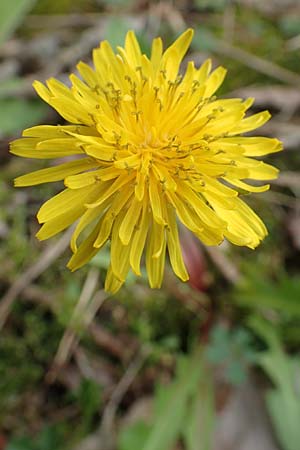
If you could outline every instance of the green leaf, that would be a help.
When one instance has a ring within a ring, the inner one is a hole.
[[[124,44],[125,37],[129,29],[132,29],[132,25],[128,21],[117,16],[112,16],[107,22],[105,36],[106,38],[114,49],[118,46],[123,46]],[[145,35],[145,33],[141,32],[135,31],[141,50],[141,52],[147,54],[145,55],[150,55],[151,49],[151,45],[149,41]]]
[[[129,7],[131,5],[132,1],[133,0],[104,0],[104,3],[111,7]]]
[[[60,429],[55,426],[45,426],[45,427],[40,433],[36,440],[36,450],[53,450],[53,449],[57,450],[61,448],[62,441],[62,437],[60,431],[58,430]]]
[[[157,385],[155,394],[153,419],[151,425],[139,423],[121,431],[119,439],[118,450],[168,450],[172,447],[183,432],[183,426],[185,426],[185,419],[190,412],[193,404],[193,400],[197,395],[200,379],[204,379],[203,357],[201,351],[197,350],[189,356],[180,356],[178,360],[176,373],[174,381],[169,386],[161,385]],[[205,382],[205,388],[206,390],[206,379]]]
[[[6,446],[6,450],[54,450],[52,449],[58,450],[62,448],[63,438],[58,426],[45,426],[36,438],[32,438],[27,436],[12,438],[7,447]]]
[[[152,427],[146,442],[139,450],[168,450],[174,444],[182,429],[182,424],[187,413],[189,400],[194,396],[198,389],[198,384],[203,374],[203,369],[201,353],[196,350],[189,358],[181,357],[178,362],[176,378],[174,382],[166,388],[161,386],[157,392],[153,426]]]
[[[209,362],[221,366],[227,380],[230,384],[239,385],[243,383],[247,378],[247,367],[253,362],[255,354],[252,350],[251,336],[244,328],[238,328],[234,330],[229,330],[222,325],[216,325],[211,331],[209,343],[206,349],[205,355]]]
[[[244,367],[243,366],[240,361],[231,361],[225,371],[225,376],[229,383],[236,386],[241,385],[247,380],[247,374]]]
[[[268,308],[277,310],[285,315],[289,315],[292,317],[300,317],[300,281],[299,277],[290,276],[284,273],[279,274],[277,281],[271,280],[265,277],[265,274],[258,271],[257,269],[248,267],[247,269],[246,276],[240,286],[238,286],[234,295],[234,300],[241,306],[249,306],[253,308],[264,309]]]
[[[297,382],[299,377],[300,365],[300,358],[288,356],[283,350],[278,337],[271,325],[264,321],[258,318],[252,318],[249,325],[265,340],[269,348],[258,357],[258,362],[273,382],[275,387],[267,393],[266,400],[268,410],[279,440],[284,450],[298,450],[300,439],[300,394],[297,388]]]
[[[11,77],[11,78],[0,81],[0,99],[10,97],[10,91],[16,89],[21,88],[23,84],[24,86],[24,81],[25,80],[20,77]]]
[[[206,376],[200,383],[197,395],[193,399],[190,410],[188,411],[183,430],[183,438],[186,446],[186,450],[208,450],[212,448],[212,441],[215,418],[214,397],[212,379],[210,375],[206,373]]]
[[[125,36],[128,30],[128,24],[124,19],[117,17],[113,17],[108,20],[106,27],[106,31],[105,36],[106,38],[109,42],[112,47],[113,48],[117,48],[116,47],[124,44],[124,42]]]
[[[289,14],[291,15],[285,15],[280,19],[279,20],[279,25],[280,29],[284,32],[286,36],[291,38],[298,35],[299,34],[300,26],[300,19],[299,15],[293,14]]]
[[[36,2],[36,0],[1,0],[0,5],[0,45],[13,34],[13,33]]]
[[[231,337],[228,329],[223,326],[215,326],[212,330],[210,336],[210,341],[207,347],[206,351],[206,355],[208,359],[211,363],[221,363],[230,358],[231,354],[230,346],[231,344]]]
[[[17,132],[38,122],[47,114],[47,106],[40,101],[19,99],[15,98],[8,99],[0,99],[0,137],[12,135]]]
[[[202,25],[200,29],[195,30],[195,34],[191,45],[195,50],[205,52],[211,52],[215,51],[217,45],[216,40],[213,33],[207,28],[203,26]]]
[[[207,9],[213,11],[224,11],[224,10],[226,6],[229,2],[228,0],[195,0],[195,3],[197,7],[201,10],[205,10]]]
[[[95,414],[99,411],[102,400],[102,390],[98,383],[88,378],[82,380],[78,390],[76,394],[77,400],[82,411],[82,419],[81,424],[84,430],[88,432],[92,423],[93,418]]]
[[[122,430],[119,436],[119,450],[138,450],[142,448],[147,439],[149,435],[150,429],[149,425],[141,421],[140,421]]]
[[[36,450],[36,448],[34,445],[34,444],[31,439],[24,437],[20,438],[12,438],[12,439],[8,444],[6,448],[6,450]]]

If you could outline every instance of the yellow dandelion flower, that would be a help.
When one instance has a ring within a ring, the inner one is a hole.
[[[71,240],[72,256],[67,266],[74,271],[86,263],[110,240],[110,262],[104,288],[115,293],[123,283],[130,269],[139,276],[141,259],[145,248],[145,260],[150,286],[159,289],[163,278],[166,250],[175,273],[183,282],[189,278],[183,260],[179,239],[177,219],[197,236],[205,245],[219,245],[225,238],[237,245],[255,248],[268,232],[259,217],[240,199],[238,190],[263,193],[270,185],[255,186],[244,180],[269,180],[277,177],[277,169],[254,158],[281,150],[282,146],[278,140],[264,137],[240,137],[241,134],[259,128],[271,115],[266,111],[245,118],[245,114],[253,99],[215,99],[214,94],[222,83],[226,72],[222,66],[211,72],[211,61],[207,60],[199,69],[190,61],[183,75],[179,74],[180,64],[190,45],[194,31],[190,29],[184,32],[164,53],[160,37],[153,40],[150,58],[143,54],[133,31],[127,33],[124,48],[118,47],[117,55],[105,40],[93,53],[94,69],[81,62],[77,66],[81,79],[72,73],[70,88],[51,77],[45,86],[36,80],[34,87],[43,100],[56,109],[69,124],[64,126],[36,126],[23,131],[23,138],[12,142],[11,153],[30,158],[56,158],[77,156],[54,167],[39,170],[17,178],[15,186],[26,186],[63,180],[66,188],[48,201],[40,208],[37,217],[42,226],[36,237],[44,241],[78,221]]]

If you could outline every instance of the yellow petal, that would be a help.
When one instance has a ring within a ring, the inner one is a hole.
[[[94,242],[94,247],[98,249],[102,248],[103,246],[108,240],[111,234],[112,227],[114,222],[114,219],[105,215],[101,218],[101,227],[100,225],[99,231],[96,238]]]
[[[141,275],[140,268],[140,262],[141,258],[144,248],[148,232],[149,222],[149,215],[147,211],[148,207],[146,203],[144,203],[143,208],[142,214],[139,221],[137,229],[136,229],[132,240],[130,252],[130,264],[133,270],[136,275]]]
[[[170,260],[173,269],[176,275],[183,281],[187,281],[189,278],[183,259],[178,234],[178,230],[176,221],[175,212],[171,204],[167,209],[167,220],[168,224],[167,233],[167,243]]]
[[[200,85],[201,85],[206,82],[208,76],[211,70],[212,63],[211,59],[207,59],[201,66],[197,73],[196,78]]]
[[[269,120],[271,116],[269,112],[268,111],[264,111],[253,115],[244,119],[232,129],[230,133],[231,135],[244,133],[250,131],[251,131],[262,126],[263,125]]]
[[[120,226],[119,232],[119,236],[121,241],[124,245],[128,244],[131,238],[134,228],[135,227],[140,215],[142,208],[142,202],[138,201],[135,197],[132,200],[130,205]]]
[[[110,185],[110,186],[104,194],[100,196],[99,200],[93,203],[89,203],[85,205],[89,208],[92,208],[96,206],[98,206],[121,189],[125,185],[129,184],[130,182],[133,178],[133,176],[121,175]],[[127,188],[126,191],[127,193]]]
[[[168,80],[174,81],[177,77],[180,64],[181,60],[178,53],[175,48],[170,48],[168,51],[168,59],[167,57],[162,67],[162,71],[163,77],[167,79]]]
[[[121,170],[114,167],[109,166],[107,167],[101,168],[101,170],[99,170],[98,176],[100,180],[105,181],[107,181],[118,178],[121,175],[125,173]]]
[[[38,138],[20,138],[10,143],[10,153],[14,154],[14,155],[32,158],[37,157],[34,155],[39,155],[39,153],[35,150],[37,143],[41,140]],[[44,158],[43,154],[40,158]]]
[[[166,239],[163,240],[163,247],[158,258],[153,258],[153,254],[155,254],[155,248],[157,248],[157,241],[156,243],[157,236],[153,228],[149,230],[149,234],[148,239],[146,251],[146,265],[149,281],[151,288],[160,288],[161,286],[164,272],[165,258],[166,243]]]
[[[270,185],[269,184],[261,186],[253,186],[240,180],[231,178],[232,177],[224,177],[223,179],[229,183],[235,186],[250,192],[263,192],[267,191],[270,187]]]
[[[226,231],[220,230],[213,228],[203,228],[203,229],[196,232],[195,234],[202,243],[208,246],[214,246],[218,245],[224,240],[224,236]]]
[[[244,151],[244,156],[261,156],[277,152],[282,150],[283,146],[281,142],[277,139],[264,137],[232,137],[230,138],[225,138],[219,141],[220,145],[225,144],[232,144],[236,145],[241,146]]]
[[[24,157],[31,158],[43,159],[50,158],[60,158],[65,156],[69,156],[77,154],[83,154],[84,150],[80,146],[80,144],[71,138],[65,138],[51,139],[40,141],[40,138],[32,138],[28,137],[15,140],[11,144],[10,150],[13,154]]]
[[[204,97],[208,98],[210,97],[216,92],[223,82],[226,75],[226,69],[220,66],[211,73],[205,84],[205,86]]]
[[[103,186],[107,188],[110,186],[110,182],[103,182],[100,178],[101,170],[103,169],[97,169],[99,170],[94,170],[87,172],[79,174],[66,177],[64,181],[65,186],[66,186],[72,189],[80,189],[87,186],[97,183],[99,186],[99,188]],[[99,189],[99,197],[102,193],[102,189]]]
[[[73,97],[69,87],[68,87],[60,81],[52,77],[51,77],[46,82],[49,89],[50,90],[53,97],[62,97],[72,99]]]
[[[79,62],[76,67],[77,67],[78,71],[86,83],[92,88],[97,88],[97,86],[99,90],[99,84],[101,71],[100,70],[96,72],[87,64],[82,62]]]
[[[70,259],[67,266],[71,271],[74,271],[86,264],[100,249],[94,247],[94,242],[98,234],[101,223],[101,218],[100,221],[97,223],[92,231],[85,240],[81,243],[76,252]]]
[[[211,206],[214,208],[215,205],[218,205],[224,209],[233,209],[237,206],[236,205],[234,201],[235,198],[227,198],[223,196],[223,197],[211,192],[210,193],[206,192],[203,195]]]
[[[146,177],[144,173],[141,173],[141,171],[137,171],[136,181],[135,190],[135,194],[136,198],[138,201],[142,201],[145,191],[145,183]]]
[[[130,169],[136,169],[140,164],[141,160],[140,155],[136,154],[134,154],[124,158],[120,157],[122,158],[119,157],[117,161],[114,162],[114,165],[116,168],[129,170]]]
[[[68,209],[64,212],[57,216],[49,220],[41,227],[36,236],[40,240],[44,240],[49,238],[57,234],[72,224],[81,216],[85,209],[83,205],[78,204],[74,205],[72,209]]]
[[[111,264],[112,270],[114,274],[120,281],[124,281],[126,277],[130,267],[129,259],[130,251],[130,245],[123,245],[119,237],[119,229],[120,225],[124,218],[125,212],[121,212],[115,221],[112,232],[111,243]]]
[[[98,163],[88,158],[85,158],[69,162],[53,167],[39,170],[16,178],[15,181],[15,187],[26,186],[30,186],[44,183],[48,182],[52,182],[61,180],[68,176],[87,170],[97,167]]]
[[[170,192],[170,194],[168,191],[167,195],[171,203],[174,207],[177,215],[181,222],[189,229],[195,233],[203,229],[203,223],[195,212],[187,203],[182,201],[177,195]]]
[[[93,192],[94,188],[89,187],[87,188],[75,191],[70,189],[66,189],[61,192],[50,199],[43,204],[38,213],[37,216],[39,223],[42,223],[52,219],[60,214],[65,211],[73,208],[73,206],[79,204],[84,205],[86,198]]]
[[[27,137],[34,137],[47,140],[54,138],[62,138],[71,133],[77,133],[77,135],[87,135],[94,136],[95,132],[94,128],[86,126],[74,125],[63,125],[65,126],[57,125],[56,126],[50,125],[41,125],[28,128],[23,131],[22,136]]]
[[[226,210],[215,206],[215,208],[218,213],[227,223],[227,227],[228,231],[223,232],[226,237],[237,245],[246,245],[251,248],[255,248],[267,234],[267,231],[265,226],[261,220],[248,205],[238,198],[234,199],[236,206],[235,210]],[[237,243],[242,241],[242,244]]]
[[[186,182],[181,182],[178,186],[178,193],[181,197],[181,201],[190,203],[195,212],[206,226],[216,228],[220,228],[224,227],[224,223],[220,220],[212,209],[208,206],[206,204],[202,197],[200,196],[191,189],[189,187]]]
[[[91,114],[81,105],[74,99],[68,98],[55,97],[50,100],[51,105],[63,118],[69,122],[74,123],[78,123],[86,125],[91,125],[95,124],[95,120]]]
[[[154,240],[152,251],[153,251],[152,256],[152,258],[157,259],[161,256],[162,251],[165,251],[165,243],[166,239],[165,234],[165,226],[157,223],[156,221],[153,221],[152,226],[151,232],[155,237],[155,242]]]
[[[186,31],[179,36],[176,40],[165,52],[162,59],[162,66],[168,59],[172,59],[172,55],[174,58],[174,51],[176,55],[177,53],[177,59],[176,63],[179,65],[181,61],[186,53],[189,47],[193,37],[194,31],[191,29],[187,29]]]
[[[115,158],[117,155],[116,148],[111,146],[97,145],[85,145],[84,148],[86,154],[97,159],[97,160],[102,161],[113,162]]]
[[[38,81],[34,81],[33,84],[33,86],[38,95],[46,102],[49,103],[52,97],[50,90],[43,84],[42,83]]]
[[[113,224],[115,219],[126,206],[127,203],[132,194],[129,189],[124,189],[124,190],[116,194],[112,202],[110,207],[105,214],[104,220],[100,228],[99,233],[95,241],[94,246],[97,247],[102,247],[103,243],[106,242],[110,235]],[[106,204],[107,201],[111,201],[109,197],[103,204]]]
[[[117,279],[112,270],[111,264],[108,269],[105,281],[105,291],[115,294],[121,287],[124,282]]]
[[[203,181],[205,185],[204,189],[208,191],[208,192],[212,192],[216,194],[221,196],[232,197],[236,197],[238,194],[235,190],[227,186],[226,186],[220,181],[210,177],[204,176],[203,177]]]
[[[127,56],[128,60],[133,67],[134,69],[141,64],[141,52],[140,47],[135,35],[134,31],[130,30],[126,35],[125,42],[125,49]]]
[[[152,41],[151,58],[151,63],[153,66],[154,70],[157,70],[160,65],[163,49],[162,42],[161,38],[156,38]]]
[[[153,166],[153,171],[157,176],[163,186],[168,190],[175,192],[177,187],[177,185],[175,181],[173,176],[169,173],[168,169],[163,166],[161,166],[157,165]]]
[[[165,219],[164,221],[161,205],[161,197],[162,195],[161,190],[158,185],[158,183],[154,176],[150,176],[149,185],[149,193],[150,203],[153,214],[153,216],[156,222],[160,224],[165,224]]]
[[[276,168],[268,164],[261,162],[258,166],[254,167],[248,168],[248,173],[250,174],[246,177],[255,180],[269,180],[276,179],[278,176],[279,170]]]
[[[102,211],[107,207],[108,202],[106,202],[98,207],[91,209],[86,210],[78,222],[75,229],[70,242],[71,249],[75,254],[78,248],[77,245],[77,241],[82,231],[96,219],[98,218],[100,221]],[[94,247],[100,248],[102,246],[98,246],[100,247],[94,245]]]

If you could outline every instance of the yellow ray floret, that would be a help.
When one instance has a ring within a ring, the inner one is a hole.
[[[152,288],[160,288],[163,278],[166,252],[176,275],[183,281],[188,280],[188,273],[183,260],[179,237],[178,222],[182,223],[207,245],[217,245],[226,239],[237,245],[255,248],[266,235],[267,231],[262,221],[241,199],[239,192],[264,192],[270,185],[251,184],[251,180],[270,180],[277,177],[277,169],[255,158],[280,151],[283,145],[276,139],[256,136],[246,137],[240,135],[262,126],[271,116],[266,110],[251,116],[246,113],[254,99],[216,99],[214,95],[224,80],[226,70],[220,67],[211,72],[211,60],[205,61],[199,69],[189,62],[185,74],[180,73],[180,65],[191,43],[193,31],[189,28],[164,52],[160,37],[153,40],[150,58],[143,54],[133,30],[127,33],[124,48],[119,47],[116,55],[106,40],[93,53],[94,69],[82,62],[77,65],[81,78],[71,74],[71,88],[52,78],[44,85],[36,80],[34,87],[39,95],[69,123],[63,126],[38,126],[25,130],[22,138],[11,143],[11,152],[18,156],[43,159],[69,157],[58,165],[18,177],[15,181],[15,186],[26,186],[63,180],[66,188],[43,205],[37,215],[42,226],[36,237],[45,240],[77,222],[71,241],[72,256],[67,266],[73,271],[84,265],[106,244],[110,245],[111,262],[107,273],[105,288],[115,293],[125,281],[129,270],[141,276],[141,262],[144,253],[149,282]]]

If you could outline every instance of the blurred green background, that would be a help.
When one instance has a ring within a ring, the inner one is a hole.
[[[0,7],[0,304],[0,450],[258,450],[300,450],[300,280],[299,276],[300,222],[300,6],[299,0],[199,0],[158,1],[136,0],[1,0]],[[54,76],[65,82],[79,60],[90,62],[92,49],[104,38],[114,46],[121,45],[128,29],[135,29],[144,52],[148,54],[153,37],[160,35],[166,46],[188,26],[196,30],[189,56],[199,65],[210,55],[215,66],[222,64],[228,69],[227,79],[218,94],[227,97],[256,97],[253,112],[268,108],[274,117],[259,134],[283,139],[285,151],[266,158],[281,170],[281,177],[273,183],[270,192],[249,196],[247,201],[265,221],[270,234],[256,251],[224,244],[219,248],[206,248],[184,232],[181,243],[189,257],[187,263],[192,275],[190,284],[181,284],[167,268],[163,288],[157,292],[149,289],[145,278],[130,278],[123,289],[112,298],[102,290],[109,254],[101,251],[87,267],[73,274],[64,267],[69,257],[68,233],[45,243],[38,242],[35,237],[38,227],[35,215],[40,205],[61,188],[56,183],[23,189],[13,189],[13,177],[48,165],[47,161],[16,158],[8,153],[8,142],[20,136],[22,129],[39,123],[56,124],[63,120],[36,96],[31,86],[33,79],[42,80]]]

